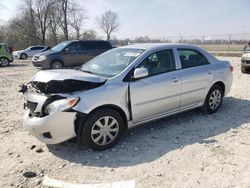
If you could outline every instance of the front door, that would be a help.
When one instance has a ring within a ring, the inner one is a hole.
[[[180,106],[181,86],[181,81],[175,70],[175,61],[174,56],[172,50],[162,50],[153,53],[146,58],[141,62],[137,68],[143,67],[148,69],[149,74],[147,77],[136,80],[130,82],[130,91],[133,122],[137,123],[160,116],[174,111],[178,111]]]
[[[82,58],[82,50],[81,46],[79,42],[73,42],[75,43],[71,43],[68,47],[66,47],[64,51],[65,51],[63,57],[65,66],[69,67],[73,67],[81,65],[83,63]]]

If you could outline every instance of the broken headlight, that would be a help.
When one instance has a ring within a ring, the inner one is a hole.
[[[45,113],[50,114],[52,114],[56,112],[68,110],[75,106],[78,102],[79,102],[80,98],[71,98],[67,99],[63,99],[57,100],[48,105],[45,109]]]

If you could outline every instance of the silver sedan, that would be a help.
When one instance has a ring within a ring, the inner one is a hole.
[[[23,85],[20,91],[24,93],[26,112],[24,119],[24,127],[40,140],[48,144],[56,144],[78,136],[79,141],[93,149],[100,150],[106,149],[115,145],[124,131],[131,127],[167,116],[196,108],[201,108],[204,113],[214,113],[220,108],[223,98],[230,90],[232,82],[232,73],[233,69],[228,61],[220,61],[204,50],[196,46],[181,44],[137,44],[109,50],[86,63],[76,70],[55,70],[41,71],[36,74],[29,83]]]

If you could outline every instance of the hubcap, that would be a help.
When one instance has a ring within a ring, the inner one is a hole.
[[[24,54],[22,54],[21,57],[21,59],[26,59],[28,57]]]
[[[4,58],[0,59],[1,64],[0,62],[0,64],[4,66],[7,66],[8,64],[8,60]]]
[[[59,62],[54,62],[53,65],[53,69],[61,69],[62,67],[61,63]]]
[[[209,107],[213,110],[217,109],[219,107],[221,100],[221,92],[218,90],[214,90],[211,94],[209,100]]]
[[[119,130],[119,126],[117,120],[110,116],[106,116],[97,120],[94,124],[91,131],[91,136],[92,140],[95,144],[104,146],[114,141],[118,134]]]

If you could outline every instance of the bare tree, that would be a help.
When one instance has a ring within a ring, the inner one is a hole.
[[[58,3],[60,8],[62,12],[62,18],[60,24],[62,28],[64,35],[65,40],[68,40],[69,39],[68,28],[68,9],[69,3],[68,1],[70,0],[58,0]]]
[[[86,30],[83,34],[82,32],[81,39],[84,40],[93,40],[97,38],[97,35],[95,31],[91,29],[90,30]]]
[[[25,0],[23,5],[22,6],[23,11],[22,14],[15,18],[14,21],[21,31],[27,35],[34,40],[34,43],[40,43],[45,44],[46,38],[46,33],[49,26],[49,15],[55,3],[55,0]]]
[[[119,23],[119,18],[117,13],[110,10],[104,12],[101,16],[96,18],[97,24],[100,29],[106,34],[107,40],[110,40],[111,34],[119,29],[120,24]]]
[[[38,22],[40,33],[41,31],[41,40],[42,44],[45,44],[46,34],[46,32],[49,26],[49,15],[52,10],[53,10],[53,6],[55,2],[54,0],[36,0],[34,10],[33,10]]]
[[[69,23],[71,27],[75,30],[76,35],[76,39],[80,39],[80,32],[82,25],[83,21],[87,19],[86,13],[85,9],[81,8],[78,8],[76,4],[73,4],[69,11],[70,11],[69,19]]]
[[[58,36],[59,24],[61,17],[62,13],[61,12],[57,6],[54,6],[51,10],[49,16],[49,29],[48,27],[50,34],[50,36],[52,41],[49,42],[52,43],[54,45],[58,43]]]

